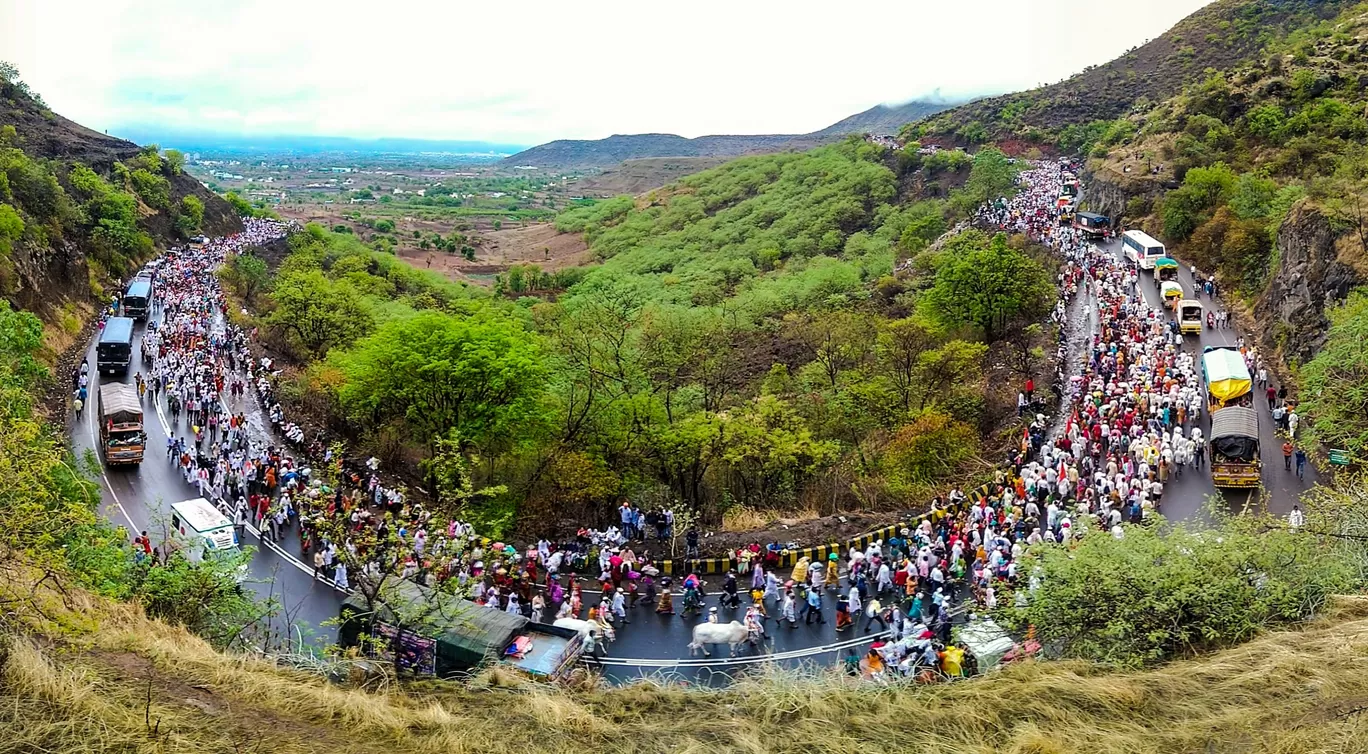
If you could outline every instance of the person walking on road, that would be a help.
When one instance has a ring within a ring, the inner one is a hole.
[[[787,622],[791,629],[796,629],[797,623],[796,601],[792,590],[790,589],[784,592],[781,613],[781,619]]]
[[[888,617],[885,613],[887,612],[878,599],[871,599],[866,607],[866,621],[864,629],[865,633],[871,631],[872,623],[877,620],[881,626],[881,630],[888,631]]]
[[[1298,505],[1294,504],[1292,511],[1288,514],[1288,521],[1289,527],[1295,530],[1304,525],[1305,518],[1303,513]]]
[[[1297,448],[1295,452],[1295,461],[1296,473],[1299,479],[1300,480],[1304,480],[1304,474],[1307,461],[1307,455],[1303,448]]]
[[[1294,449],[1290,440],[1285,440],[1282,446],[1282,452],[1284,457],[1285,471],[1292,471],[1292,460]]]
[[[805,625],[810,625],[815,616],[819,625],[824,625],[825,621],[822,610],[821,597],[821,589],[817,588],[807,588],[806,602],[802,611]]]

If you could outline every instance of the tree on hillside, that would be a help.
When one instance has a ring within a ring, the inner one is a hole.
[[[539,401],[546,388],[547,369],[539,342],[514,321],[492,316],[485,318],[457,318],[427,310],[407,319],[389,322],[350,351],[335,354],[332,360],[348,378],[338,393],[347,414],[373,428],[398,419],[414,429],[418,439],[435,449],[436,441],[454,431],[464,444],[481,448],[511,444],[512,438],[524,437],[540,419]]]
[[[817,439],[792,407],[776,396],[766,394],[743,407],[719,417],[721,423],[720,458],[733,481],[736,498],[743,504],[765,507],[790,502],[801,482],[835,459],[839,449],[836,443]]]
[[[978,453],[979,437],[974,428],[934,409],[925,411],[895,433],[885,450],[880,463],[889,481],[895,489],[927,484],[948,477]]]
[[[952,340],[939,347],[923,351],[917,358],[916,380],[921,389],[920,411],[943,400],[958,388],[978,381],[982,376],[983,361],[988,351],[988,345],[960,340]]]
[[[270,281],[270,273],[265,261],[253,254],[240,254],[233,257],[223,270],[222,274],[250,306],[255,306],[257,295],[268,288]]]
[[[1203,267],[1215,267],[1225,283],[1250,292],[1261,290],[1272,258],[1272,240],[1264,222],[1260,220],[1243,220],[1238,218],[1230,206],[1221,206],[1212,217],[1191,234],[1188,246]]]
[[[922,354],[935,346],[940,341],[940,332],[924,318],[913,317],[883,323],[875,339],[875,345],[880,371],[890,379],[903,412],[911,411],[913,395],[920,385],[919,375]]]
[[[322,358],[331,348],[348,345],[374,328],[374,319],[353,286],[345,281],[333,281],[317,270],[302,272],[292,272],[278,277],[271,295],[276,307],[267,318],[268,327],[291,336],[306,355],[314,359]]]
[[[22,237],[25,227],[23,220],[13,207],[7,204],[0,204],[0,257],[8,257],[12,249],[12,242]]]
[[[963,253],[951,255],[940,264],[934,284],[923,299],[928,315],[952,327],[969,325],[981,329],[987,342],[993,342],[1014,323],[1032,320],[1044,315],[1053,303],[1052,285],[1048,274],[1040,264],[1024,254],[1009,247],[1005,234],[998,234],[985,246]]]
[[[166,166],[173,175],[181,175],[183,171],[185,163],[185,155],[178,150],[172,149],[168,149],[163,154],[166,161]]]
[[[814,364],[818,365],[829,388],[835,389],[842,374],[861,365],[868,357],[874,345],[871,335],[875,330],[875,324],[870,316],[859,312],[843,310],[837,310],[806,315],[792,315],[788,320],[797,336],[811,357]]]
[[[186,195],[181,202],[175,217],[175,225],[178,232],[183,238],[189,238],[199,231],[204,215],[204,206],[201,200],[192,195]]]
[[[994,147],[985,147],[974,155],[969,177],[964,188],[955,195],[954,203],[966,214],[982,204],[1015,193],[1016,185],[1016,177],[1020,168],[1016,163],[1010,162],[1004,153]]]

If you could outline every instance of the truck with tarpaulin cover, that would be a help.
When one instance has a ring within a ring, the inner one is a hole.
[[[1209,444],[1213,484],[1218,487],[1257,487],[1261,480],[1261,464],[1259,453],[1258,415],[1252,404],[1252,380],[1243,355],[1237,348],[1211,346],[1204,350],[1202,362],[1203,377],[1207,388],[1207,401],[1212,423]]]
[[[1259,452],[1259,434],[1257,409],[1248,406],[1230,405],[1213,412],[1209,444],[1210,448],[1212,481],[1216,487],[1257,487],[1261,482],[1261,462]]]
[[[140,464],[144,457],[146,436],[143,425],[143,409],[135,387],[127,383],[106,383],[100,385],[98,392],[98,405],[100,428],[100,446],[106,465]]]
[[[1168,282],[1179,283],[1179,266],[1178,261],[1170,257],[1162,257],[1154,260],[1154,270],[1153,281],[1156,289],[1160,288],[1163,282]]]
[[[1209,346],[1204,349],[1202,360],[1203,379],[1206,384],[1208,396],[1208,408],[1213,414],[1221,408],[1234,405],[1252,405],[1252,379],[1243,355],[1235,347],[1217,346]]]
[[[343,647],[358,647],[372,659],[392,663],[399,669],[419,675],[446,677],[467,673],[495,661],[532,676],[556,679],[562,678],[575,666],[584,650],[584,638],[575,630],[529,621],[526,617],[482,606],[454,595],[422,586],[410,581],[395,579],[383,586],[380,597],[370,602],[358,589],[342,602],[339,641]]]

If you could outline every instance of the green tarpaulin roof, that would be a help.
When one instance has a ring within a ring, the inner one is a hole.
[[[390,624],[403,623],[405,629],[435,639],[438,643],[438,653],[456,664],[472,667],[497,656],[528,622],[528,618],[481,606],[456,596],[426,588],[406,580],[396,580],[383,588],[383,600],[376,608],[377,618]],[[354,592],[343,601],[343,606],[364,614],[369,610],[366,600],[359,592]],[[405,606],[400,608],[402,621],[396,619],[384,602]]]

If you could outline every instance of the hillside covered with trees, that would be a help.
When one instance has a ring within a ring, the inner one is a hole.
[[[556,222],[566,232],[583,233],[599,264],[549,274],[529,265],[500,276],[493,296],[421,273],[351,238],[315,228],[293,240],[294,251],[273,275],[252,257],[237,258],[224,277],[255,309],[270,341],[297,360],[296,378],[284,392],[335,428],[360,429],[360,445],[394,463],[409,459],[426,475],[455,454],[478,486],[498,490],[477,500],[485,523],[498,531],[519,522],[606,520],[624,496],[644,505],[687,504],[712,521],[747,511],[818,511],[905,506],[947,480],[971,473],[1016,399],[989,390],[987,376],[1003,355],[1018,373],[996,375],[1015,384],[1041,365],[1039,321],[1052,305],[1047,258],[1015,241],[970,233],[933,252],[927,246],[978,201],[1011,191],[1016,167],[995,149],[945,160],[962,185],[944,200],[909,200],[902,191],[909,173],[924,169],[882,146],[855,139],[809,152],[743,158],[641,198],[622,197],[566,211]],[[981,271],[1014,268],[1022,272],[986,286]],[[909,258],[909,274],[894,276],[895,260]],[[974,297],[988,287],[995,299]]]
[[[1026,91],[977,100],[908,125],[902,133],[907,140],[929,137],[966,146],[1008,140],[1055,146],[1067,153],[1098,139],[1108,122],[1146,108],[1180,92],[1184,86],[1205,79],[1208,71],[1232,68],[1259,54],[1267,44],[1320,19],[1333,18],[1351,0],[1216,0],[1185,18],[1167,32],[1105,64],[1086,69],[1061,82]],[[1060,22],[1087,25],[1086,13]]]
[[[13,67],[0,61],[0,296],[23,308],[39,312],[47,323],[59,325],[49,336],[57,346],[76,332],[93,301],[105,299],[105,286],[128,275],[161,248],[201,233],[226,234],[242,229],[238,214],[222,199],[183,172],[184,156],[172,149],[163,154],[156,145],[144,147],[91,131],[48,110],[42,99],[25,84]]]

